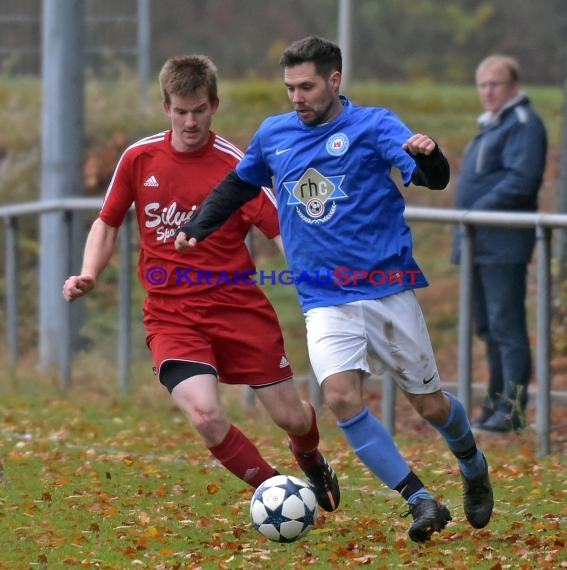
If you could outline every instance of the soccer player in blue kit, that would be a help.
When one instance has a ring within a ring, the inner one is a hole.
[[[413,257],[411,232],[403,216],[405,200],[390,175],[392,166],[400,171],[404,186],[412,184],[443,190],[450,178],[449,164],[436,143],[428,135],[414,134],[391,110],[358,106],[339,93],[342,65],[341,49],[334,43],[320,37],[308,37],[290,44],[281,57],[285,86],[295,111],[266,118],[253,138],[241,162],[211,193],[195,216],[180,227],[174,246],[181,252],[195,246],[224,223],[235,210],[259,193],[260,187],[273,185],[276,189],[281,233],[290,270],[297,277],[295,284],[306,321],[310,360],[326,402],[353,450],[368,469],[407,501],[413,520],[409,530],[410,539],[423,543],[452,520],[448,508],[433,497],[402,457],[391,435],[363,402],[363,380],[370,372],[367,355],[372,353],[391,374],[417,412],[442,435],[458,462],[463,486],[464,513],[473,528],[486,527],[493,511],[493,494],[485,456],[477,446],[464,407],[456,397],[442,389],[429,335],[414,289],[428,284]]]

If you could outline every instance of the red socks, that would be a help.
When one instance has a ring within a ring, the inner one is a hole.
[[[302,469],[310,469],[320,463],[320,455],[317,449],[319,442],[319,433],[316,418],[316,411],[310,403],[312,421],[310,429],[306,434],[299,436],[288,434],[291,442],[291,450],[297,462]]]
[[[235,426],[231,425],[230,429],[222,442],[218,445],[209,449],[212,455],[226,468],[235,475],[255,488],[259,486],[265,480],[277,474],[277,471],[264,460],[257,449],[251,441],[239,430]]]
[[[212,455],[227,469],[243,481],[255,488],[267,479],[277,474],[277,471],[264,460],[255,446],[239,429],[232,424],[222,443],[208,449]],[[311,428],[307,434],[299,436],[289,434],[291,451],[302,469],[309,469],[319,464],[320,460],[320,454],[317,449],[319,442],[319,433],[317,425],[315,408],[310,404],[312,419]]]

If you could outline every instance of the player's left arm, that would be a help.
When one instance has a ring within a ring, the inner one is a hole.
[[[450,178],[450,167],[446,158],[435,141],[426,135],[416,133],[410,137],[401,147],[416,161],[416,167],[412,174],[411,180],[413,184],[426,187],[435,190],[440,190],[446,187]]]
[[[202,241],[226,222],[232,213],[239,209],[242,205],[251,200],[260,193],[261,188],[247,183],[238,177],[235,171],[232,171],[217,185],[204,201],[195,215],[178,229],[176,235],[175,248],[180,252],[196,245],[198,241]]]

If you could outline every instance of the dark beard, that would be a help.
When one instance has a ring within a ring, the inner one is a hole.
[[[307,123],[312,126],[318,126],[324,124],[330,120],[331,110],[335,103],[335,99],[332,99],[326,108],[321,112],[317,114],[311,122]]]

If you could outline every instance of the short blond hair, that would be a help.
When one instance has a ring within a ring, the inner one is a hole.
[[[171,96],[175,95],[183,98],[192,96],[199,90],[204,87],[206,89],[210,103],[214,101],[218,98],[217,77],[217,69],[213,62],[206,56],[202,55],[188,55],[167,59],[161,69],[159,75],[160,88],[163,102],[169,105],[171,102]]]

